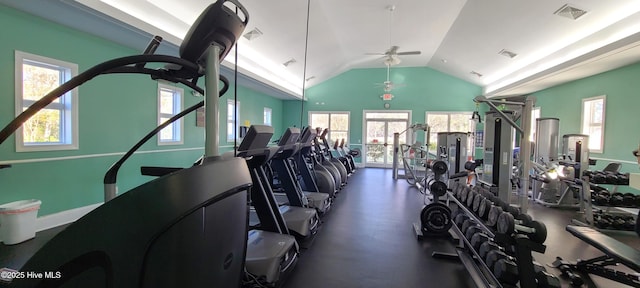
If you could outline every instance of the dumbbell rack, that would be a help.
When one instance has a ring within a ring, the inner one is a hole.
[[[616,209],[618,214],[632,214],[635,218],[638,212],[634,213],[623,210],[619,210],[624,207],[608,206],[604,206],[602,207],[594,205],[591,200],[591,185],[589,176],[582,176],[582,194],[581,201],[583,201],[581,204],[581,211],[583,214],[583,219],[580,220],[576,219],[572,219],[572,224],[582,226],[590,227],[600,231],[610,231],[623,232],[626,230],[614,230],[602,229],[595,227],[594,214],[593,212],[594,208],[600,210],[609,211],[609,209]],[[620,184],[618,184],[610,184],[616,186]]]
[[[518,235],[509,241],[505,236],[495,234],[492,229],[486,226],[483,221],[479,218],[455,197],[451,192],[447,192],[446,197],[447,204],[454,202],[462,212],[476,223],[486,235],[493,239],[501,240],[500,243],[507,243],[515,248],[515,257],[517,262],[520,288],[537,288],[535,271],[533,265],[533,258],[531,252],[534,251],[541,253],[545,252],[547,246],[531,241],[525,236]],[[474,248],[461,230],[454,224],[451,229],[458,241],[456,248],[456,254],[439,252],[433,252],[431,257],[438,258],[460,260],[470,274],[477,287],[483,287],[502,288],[502,285]]]

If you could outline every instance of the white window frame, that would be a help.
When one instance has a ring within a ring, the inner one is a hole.
[[[264,107],[263,112],[263,124],[265,125],[272,126],[272,109],[268,107]]]
[[[67,150],[76,150],[79,148],[78,125],[79,120],[78,115],[78,89],[75,88],[58,98],[61,102],[48,104],[45,108],[61,110],[60,129],[60,142],[50,142],[24,143],[24,134],[22,126],[16,130],[15,136],[16,146],[16,152],[52,151]],[[58,70],[62,72],[62,77],[61,82],[66,82],[78,75],[78,66],[77,64],[16,50],[15,53],[15,116],[21,114],[23,110],[35,102],[34,100],[24,100],[23,95],[23,65],[26,63],[34,65]]]
[[[589,142],[591,142],[591,138],[592,136],[586,128],[596,126],[601,126],[601,138],[599,139],[600,147],[599,149],[589,147],[589,152],[594,153],[604,153],[604,144],[606,121],[605,123],[606,113],[606,94],[598,96],[587,98],[582,99],[581,114],[581,133],[590,136]],[[585,115],[585,106],[588,102],[597,101],[602,100],[603,104],[601,117],[602,121],[601,123],[587,123],[591,117],[587,118],[586,119],[587,115]]]
[[[336,130],[335,132],[346,132],[347,136],[345,140],[345,145],[349,144],[350,138],[350,123],[351,119],[350,115],[350,111],[309,111],[308,114],[308,121],[311,128],[315,129],[316,127],[311,123],[312,115],[315,114],[328,114],[328,127],[320,127],[323,128],[329,128],[331,127],[331,115],[334,114],[346,114],[348,118],[347,122],[347,130]],[[327,140],[333,139],[331,137],[331,133],[333,132],[330,128],[327,137]],[[334,143],[330,143],[330,145],[332,144]]]
[[[181,88],[158,82],[157,94],[158,100],[157,115],[158,125],[162,124],[165,120],[163,122],[162,118],[170,118],[179,113],[182,112],[184,104],[184,90]],[[158,145],[182,145],[184,142],[183,137],[184,133],[183,131],[184,125],[182,119],[178,119],[170,126],[166,127],[157,134],[157,141]],[[162,113],[161,100],[163,90],[171,92],[173,95],[173,109],[172,113]],[[172,129],[171,133],[172,137],[164,140],[161,136],[162,131],[166,129]]]
[[[531,112],[531,123],[530,127],[531,129],[531,133],[529,136],[529,141],[531,142],[535,142],[535,138],[536,128],[537,119],[540,118],[541,112],[541,108],[539,107],[533,107],[532,111]]]
[[[240,112],[241,102],[239,101],[236,102],[232,99],[228,99],[227,102],[227,131],[230,126],[234,126],[233,132],[231,133],[230,134],[228,130],[227,133],[227,142],[234,142],[234,140],[238,139],[239,141],[239,133],[238,135],[240,125],[240,121],[237,121],[236,125],[234,125],[234,119],[235,119],[234,115],[235,114],[230,111],[229,110],[229,105],[234,105],[236,115],[239,120],[240,116]]]
[[[476,123],[471,120],[473,115],[473,111],[425,111],[425,123],[429,125],[428,120],[428,116],[431,114],[444,115],[448,115],[447,124],[447,131],[438,131],[441,132],[468,132],[470,136],[467,140],[467,155],[472,155],[476,153],[472,153],[475,148],[475,133],[476,127],[471,123]],[[470,131],[451,131],[451,123],[450,119],[452,114],[457,114],[468,115],[469,119],[469,125]],[[429,141],[434,143],[437,142],[437,136],[436,139],[429,139]],[[427,143],[427,135],[425,132],[424,139],[424,143]]]

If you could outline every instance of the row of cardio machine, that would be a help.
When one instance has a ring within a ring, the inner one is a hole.
[[[293,269],[300,254],[300,247],[306,248],[310,245],[321,223],[320,216],[328,212],[337,194],[346,183],[347,177],[355,171],[354,158],[348,153],[339,154],[333,155],[327,147],[326,131],[318,135],[315,129],[307,127],[302,130],[294,127],[287,129],[276,145],[268,146],[275,131],[273,127],[264,125],[251,125],[236,152],[237,156],[246,159],[253,183],[250,193],[250,212],[246,262],[247,277],[244,283],[279,287]]]

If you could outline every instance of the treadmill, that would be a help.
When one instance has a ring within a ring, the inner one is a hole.
[[[256,139],[251,147],[257,149],[261,146],[263,150],[271,151],[261,156],[260,162],[250,165],[260,165],[260,167],[256,167],[258,174],[252,175],[252,179],[255,176],[254,182],[260,183],[252,188],[252,202],[255,213],[253,220],[257,216],[261,226],[266,224],[262,222],[269,217],[269,211],[277,216],[276,210],[280,211],[281,217],[276,217],[281,227],[287,227],[291,235],[302,241],[306,240],[316,234],[320,221],[316,210],[312,208],[299,207],[284,205],[278,205],[274,196],[271,184],[271,180],[266,174],[264,168],[266,164],[281,148],[277,146],[271,147],[267,147],[274,130],[273,127],[264,125],[252,125],[249,130],[254,130],[250,133],[258,133],[261,137]],[[265,199],[254,199],[254,192],[264,194]],[[243,151],[239,151],[239,156],[244,155]],[[241,144],[239,150],[244,148]],[[254,191],[258,189],[263,191]]]
[[[299,255],[299,248],[294,236],[289,235],[289,231],[273,197],[265,187],[269,183],[264,183],[263,179],[264,172],[263,167],[270,157],[280,149],[278,147],[270,148],[265,147],[273,135],[273,128],[266,126],[254,126],[250,127],[239,147],[237,156],[245,158],[250,172],[253,185],[250,192],[251,200],[255,207],[255,213],[259,219],[258,229],[252,229],[248,232],[246,260],[245,265],[247,271],[259,279],[263,279],[271,286],[279,287],[294,268]]]
[[[301,150],[301,146],[298,142],[300,134],[300,128],[290,127],[285,131],[278,144],[280,151],[275,155],[271,161],[271,167],[276,171],[282,188],[288,201],[289,205],[300,207],[309,207],[314,208],[320,213],[325,213],[331,207],[331,198],[329,194],[317,192],[303,191],[297,179],[297,174],[294,167],[293,158],[296,157]]]

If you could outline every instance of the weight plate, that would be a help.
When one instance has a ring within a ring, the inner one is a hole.
[[[451,227],[453,223],[451,217],[451,210],[444,204],[435,202],[425,206],[422,210],[420,217],[423,231],[430,233],[439,234],[443,234],[448,232]]]
[[[522,223],[521,225],[525,226],[529,226],[530,224],[533,220],[531,216],[525,213],[518,214],[515,218],[521,221],[522,221]]]
[[[529,234],[529,239],[537,243],[542,244],[544,243],[547,237],[547,231],[546,227],[543,222],[536,221],[532,221],[530,225],[531,228],[535,229],[535,233],[531,234]]]
[[[431,168],[433,172],[437,175],[446,173],[448,169],[446,162],[442,161],[435,161],[431,164]]]
[[[440,197],[445,195],[447,190],[447,186],[445,182],[439,181],[435,180],[429,187],[430,192],[436,197]]]
[[[471,208],[473,206],[473,202],[475,198],[478,194],[477,192],[473,191],[471,191],[467,197],[466,202],[467,203],[463,203],[469,208]]]

